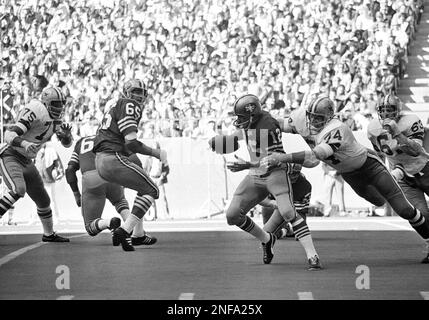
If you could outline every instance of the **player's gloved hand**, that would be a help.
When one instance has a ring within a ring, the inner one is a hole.
[[[278,167],[281,163],[280,158],[280,154],[274,153],[264,158],[263,158],[260,163],[261,168],[268,170],[273,169],[271,168]]]
[[[28,141],[23,140],[25,141],[22,141],[21,146],[27,151],[25,152],[33,153],[37,153],[37,152],[39,149],[39,145]]]
[[[61,140],[63,138],[72,136],[71,135],[72,125],[65,123],[64,123],[60,126],[60,130],[57,133],[58,138]]]
[[[398,136],[401,132],[395,120],[389,119],[385,119],[383,122],[383,128],[391,133],[392,137],[394,137]]]
[[[248,169],[252,167],[256,167],[258,165],[252,164],[252,163],[241,158],[235,155],[234,155],[237,160],[238,161],[228,162],[226,164],[227,168],[233,172],[237,172]]]
[[[75,198],[76,203],[78,207],[81,207],[81,195],[79,191],[73,193]]]

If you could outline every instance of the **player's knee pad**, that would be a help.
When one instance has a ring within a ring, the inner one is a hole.
[[[278,209],[281,215],[284,219],[285,221],[289,222],[296,218],[296,211],[292,201],[291,200],[288,194],[286,194],[281,197],[277,197],[277,203]]]
[[[242,214],[242,210],[237,206],[230,206],[227,211],[226,213],[226,217],[228,225],[234,225],[238,226],[242,224],[244,220],[244,214]]]

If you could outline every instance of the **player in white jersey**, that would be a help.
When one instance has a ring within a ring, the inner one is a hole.
[[[51,87],[43,89],[40,100],[33,98],[20,114],[16,123],[5,132],[5,145],[0,148],[0,172],[10,191],[0,199],[0,218],[18,200],[27,193],[37,206],[37,212],[41,220],[44,233],[41,241],[48,242],[69,242],[69,239],[57,235],[53,229],[52,212],[50,206],[50,199],[39,173],[34,164],[34,160],[42,145],[51,138],[54,132],[64,147],[70,147],[72,143],[71,126],[63,123],[61,119],[65,102],[65,97],[60,88]]]
[[[377,111],[379,119],[374,119],[369,123],[367,131],[368,137],[376,151],[388,159],[392,174],[404,192],[408,200],[422,213],[427,221],[429,218],[429,209],[425,198],[425,194],[429,195],[429,155],[423,147],[423,143],[425,135],[424,127],[420,119],[417,115],[410,113],[406,113],[402,111],[402,103],[399,98],[391,94],[387,94],[383,99],[382,103],[378,106]],[[424,263],[429,263],[429,257],[425,257]]]
[[[306,140],[312,150],[286,154],[275,153],[261,160],[261,166],[267,168],[274,167],[282,163],[299,163],[309,166],[317,159],[326,163],[336,169],[357,194],[376,206],[382,206],[387,201],[398,215],[407,220],[423,239],[429,244],[429,221],[408,201],[400,187],[375,152],[358,143],[349,127],[334,117],[334,104],[328,97],[318,96],[311,101],[307,108],[294,111],[288,120],[283,122],[282,131],[299,134]],[[422,262],[426,261],[427,257]]]

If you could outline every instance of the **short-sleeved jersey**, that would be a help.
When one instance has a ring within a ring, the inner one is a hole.
[[[94,152],[98,152],[107,151],[128,154],[125,144],[125,136],[130,133],[138,131],[138,124],[140,121],[142,114],[142,109],[134,100],[122,98],[117,101],[117,103],[108,110],[105,113],[101,124],[97,131],[96,137],[94,143]]]
[[[20,113],[17,121],[14,125],[18,127],[24,132],[21,138],[27,141],[37,144],[39,146],[36,152],[27,152],[23,147],[9,146],[9,147],[28,159],[34,159],[43,144],[51,138],[53,134],[59,130],[63,120],[56,120],[52,119],[43,103],[39,100],[33,99],[29,103]]]
[[[275,152],[280,153],[284,153],[282,141],[282,133],[278,121],[272,117],[269,113],[264,111],[260,119],[249,129],[243,131],[243,136],[245,139],[250,158],[252,162],[256,162],[269,155]],[[251,168],[249,173],[255,175],[260,175],[265,173],[262,169],[256,168]]]
[[[95,153],[91,150],[93,150],[95,136],[90,136],[79,139],[75,145],[71,158],[68,165],[81,170],[82,174],[88,171],[94,170],[96,169],[95,164]]]
[[[303,107],[292,112],[289,119],[285,122],[285,126],[288,132],[296,133],[301,135],[310,147],[312,149],[318,145],[324,143],[328,144],[334,152],[332,155],[322,161],[326,163],[341,173],[351,172],[361,167],[367,159],[368,150],[357,141],[349,127],[340,120],[335,118],[331,119],[319,133],[315,134],[311,134],[306,124],[305,110]]]
[[[392,135],[387,130],[383,129],[382,125],[378,119],[373,119],[369,124],[367,130],[368,137],[376,151],[381,152],[387,157],[392,167],[396,165],[402,165],[407,173],[413,175],[421,171],[425,166],[429,160],[426,154],[422,153],[418,155],[414,156],[405,153],[402,146],[398,145],[398,141],[392,137]],[[421,144],[423,143],[425,133],[423,124],[418,116],[413,114],[402,114],[397,123],[400,132],[408,138],[416,140]]]

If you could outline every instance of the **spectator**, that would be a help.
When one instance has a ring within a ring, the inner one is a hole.
[[[147,82],[153,105],[145,112],[145,122],[158,121],[166,136],[181,136],[193,131],[191,117],[205,117],[200,125],[206,126],[208,116],[215,121],[232,106],[222,102],[232,93],[252,92],[264,99],[274,99],[267,109],[282,114],[304,103],[307,91],[315,92],[320,91],[332,96],[339,90],[336,109],[341,110],[351,92],[359,92],[362,101],[366,101],[372,91],[378,96],[396,88],[398,79],[404,76],[408,51],[422,12],[422,1],[387,1],[289,1],[282,3],[267,1],[262,4],[232,0],[226,4],[206,0],[196,2],[192,8],[180,0],[149,2],[128,2],[114,1],[111,5],[97,1],[77,2],[73,0],[40,2],[38,6],[24,5],[19,0],[9,0],[0,18],[2,56],[0,75],[13,81],[16,101],[27,102],[35,93],[35,77],[43,76],[52,84],[61,84],[69,96],[65,118],[77,121],[76,130],[84,123],[90,125],[96,116],[94,109],[102,110],[107,102],[120,90],[113,85],[131,77],[140,77]],[[167,116],[166,106],[171,103],[179,110],[184,110],[185,99],[191,99],[194,116],[176,112]],[[207,110],[203,110],[204,101],[216,96],[219,101],[209,101]]]

